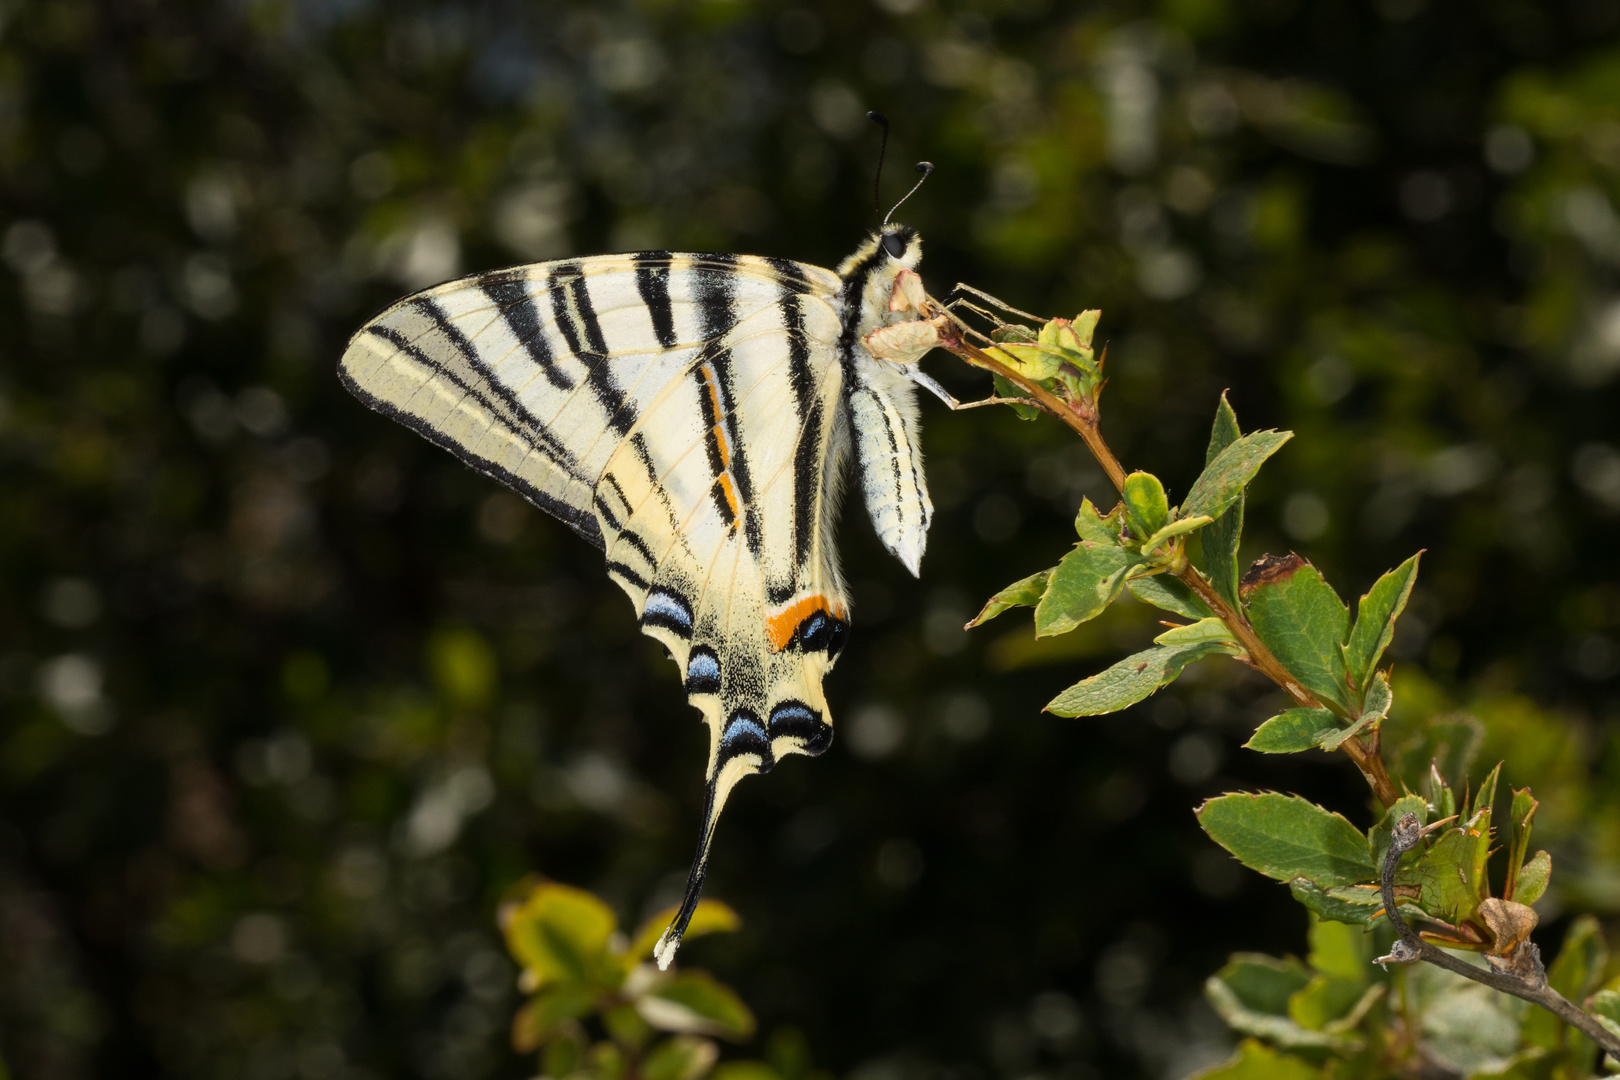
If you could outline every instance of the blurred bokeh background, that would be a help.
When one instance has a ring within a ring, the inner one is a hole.
[[[1186,490],[1223,387],[1244,423],[1300,432],[1256,487],[1246,555],[1297,548],[1352,597],[1418,547],[1430,549],[1397,649],[1397,684],[1421,709],[1474,708],[1514,784],[1536,784],[1538,838],[1557,858],[1543,948],[1556,947],[1560,911],[1620,912],[1620,578],[1615,565],[1620,489],[1620,3],[1615,0],[916,0],[583,2],[296,0],[9,0],[0,10],[0,1053],[15,1077],[468,1078],[529,1076],[505,1040],[517,993],[492,918],[501,891],[530,871],[598,891],[629,924],[676,895],[695,840],[706,735],[594,552],[555,522],[349,398],[333,376],[347,334],[402,292],[466,271],[576,254],[654,247],[739,250],[835,265],[872,224],[873,107],[894,121],[885,205],[909,186],[918,157],[940,168],[900,215],[928,238],[924,277],[938,295],[962,279],[1038,313],[1101,307],[1112,372],[1103,428],[1123,459]],[[1190,807],[1237,786],[1297,790],[1366,822],[1365,789],[1343,761],[1265,759],[1238,748],[1276,698],[1230,665],[1207,667],[1116,719],[1064,722],[1038,713],[1051,694],[1151,635],[1152,616],[1129,606],[1051,646],[1014,614],[968,636],[960,625],[993,588],[1056,561],[1080,496],[1112,497],[1073,437],[998,409],[953,415],[924,402],[924,439],[937,514],[920,582],[882,552],[857,507],[840,534],[855,597],[855,636],[827,689],[841,730],[832,752],[743,785],[721,827],[708,892],[740,910],[746,929],[682,953],[737,986],[769,1032],[797,1028],[820,1066],[861,1080],[1181,1077],[1230,1045],[1199,989],[1231,949],[1301,950],[1305,913],[1201,837]],[[929,365],[961,395],[981,384],[943,355]]]

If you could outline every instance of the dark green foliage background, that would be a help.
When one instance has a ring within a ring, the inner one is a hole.
[[[1298,546],[1352,598],[1420,546],[1431,550],[1395,653],[1397,690],[1424,709],[1475,700],[1512,784],[1535,783],[1558,872],[1544,910],[1620,911],[1616,512],[1620,510],[1620,221],[1620,5],[1611,0],[1169,0],[1164,4],[919,0],[790,6],[741,0],[591,4],[19,0],[0,13],[0,930],[0,1054],[17,1077],[518,1077],[533,1071],[504,1042],[516,996],[492,919],[501,890],[531,870],[598,891],[631,923],[676,894],[696,835],[705,734],[586,544],[341,392],[332,372],[348,333],[410,286],[515,261],[654,246],[752,251],[834,265],[871,225],[872,107],[895,120],[885,203],[927,156],[940,170],[901,214],[928,238],[925,278],[941,296],[959,278],[1048,315],[1101,306],[1111,369],[1103,428],[1122,458],[1186,492],[1223,387],[1245,425],[1299,432],[1254,489],[1245,558]],[[1272,761],[1237,749],[1276,698],[1219,660],[1117,719],[1064,722],[1037,712],[1057,690],[1149,638],[1153,617],[1136,605],[1041,647],[1017,614],[966,636],[958,628],[992,590],[1058,559],[1079,497],[1113,503],[1102,476],[1056,423],[923,406],[936,518],[920,583],[882,552],[854,506],[841,540],[856,609],[854,640],[827,688],[842,730],[832,752],[745,784],[721,828],[708,892],[743,913],[743,934],[695,942],[682,958],[734,983],[770,1030],[802,1029],[819,1065],[866,1078],[1180,1075],[1219,1056],[1228,1038],[1198,992],[1231,949],[1300,950],[1305,917],[1279,886],[1242,873],[1196,830],[1191,805],[1237,786],[1297,790],[1365,824],[1364,791],[1345,761]],[[929,365],[963,395],[984,387],[943,355]]]

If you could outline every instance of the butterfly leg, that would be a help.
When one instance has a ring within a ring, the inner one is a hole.
[[[1018,404],[1035,405],[1036,403],[1025,398],[992,396],[979,400],[963,403],[958,400],[936,381],[916,367],[903,369],[907,378],[917,385],[927,390],[954,412],[988,405],[1003,404]]]

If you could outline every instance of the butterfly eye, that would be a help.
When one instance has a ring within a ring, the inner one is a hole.
[[[895,232],[885,235],[882,241],[882,247],[891,258],[898,259],[903,256],[905,249],[905,243],[902,237]]]

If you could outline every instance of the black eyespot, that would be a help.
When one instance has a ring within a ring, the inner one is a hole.
[[[827,638],[827,649],[830,660],[836,660],[846,644],[849,636],[849,624],[839,619],[833,619]]]
[[[898,259],[902,257],[905,251],[905,240],[897,233],[889,233],[882,239],[882,247],[891,258]]]
[[[829,626],[829,619],[822,611],[815,611],[798,626],[798,636],[800,648],[807,652],[823,650],[827,646]]]

